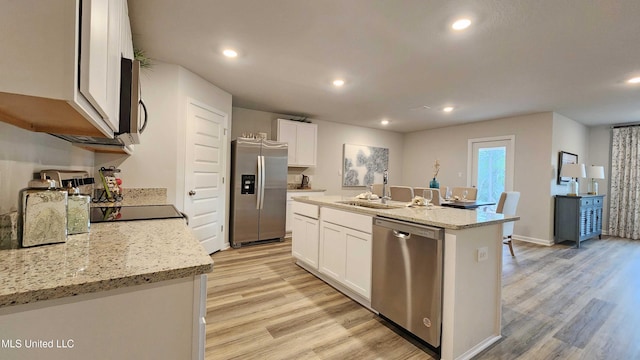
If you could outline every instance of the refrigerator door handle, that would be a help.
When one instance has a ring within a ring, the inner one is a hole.
[[[260,209],[263,209],[264,201],[264,193],[266,182],[266,178],[265,180],[266,175],[265,162],[265,158],[264,156],[260,156],[262,163],[262,182],[260,190],[261,191],[260,202]]]
[[[262,173],[263,175],[262,168],[262,158],[259,154],[257,157],[257,171],[256,192],[256,209],[260,210],[261,206],[262,182]]]

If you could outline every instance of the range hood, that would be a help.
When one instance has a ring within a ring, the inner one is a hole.
[[[120,132],[114,134],[114,138],[92,136],[63,134],[50,134],[70,142],[77,146],[93,151],[102,152],[124,153],[131,154],[133,150],[133,144],[140,144],[140,135],[144,130],[147,124],[147,112],[146,107],[140,96],[140,85],[139,81],[140,69],[140,61],[122,58],[121,63],[120,100],[119,125]],[[143,110],[143,116],[140,116],[139,109]],[[140,124],[141,117],[143,121],[141,126]]]

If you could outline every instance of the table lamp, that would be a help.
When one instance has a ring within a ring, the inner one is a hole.
[[[598,193],[598,183],[596,179],[605,179],[604,168],[603,166],[597,166],[593,165],[589,167],[588,172],[588,177],[591,178],[591,182],[589,184],[590,189],[588,190],[588,194],[595,195],[599,194]]]
[[[569,183],[569,192],[566,194],[569,196],[578,196],[578,185],[577,178],[586,178],[586,169],[585,164],[581,163],[579,164],[563,164],[561,170],[561,177],[569,177],[572,179]]]

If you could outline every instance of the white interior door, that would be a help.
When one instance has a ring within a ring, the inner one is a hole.
[[[209,254],[221,249],[224,245],[225,193],[224,177],[226,166],[227,127],[228,115],[223,112],[192,99],[188,99],[187,110],[187,122],[185,172],[185,187],[186,191],[184,209],[189,218],[189,226],[193,229],[196,236]]]
[[[511,135],[502,137],[473,139],[469,139],[469,172],[468,185],[473,186],[478,188],[477,201],[492,201],[497,203],[503,191],[513,191],[514,153],[515,136]]]

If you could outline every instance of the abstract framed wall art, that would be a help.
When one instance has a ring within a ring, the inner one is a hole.
[[[383,170],[388,169],[389,149],[377,147],[361,145],[344,144],[343,161],[343,187],[363,187],[375,183],[382,183]]]

